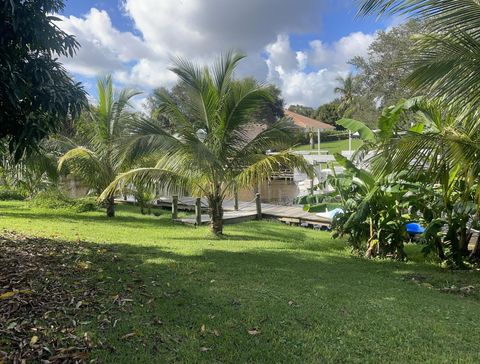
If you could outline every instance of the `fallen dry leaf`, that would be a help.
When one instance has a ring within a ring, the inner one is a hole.
[[[212,350],[212,348],[208,347],[201,347],[200,350],[202,352],[206,352]]]
[[[34,346],[38,341],[39,337],[38,339],[38,336],[34,335],[34,337],[33,335],[30,341],[30,346]]]
[[[256,336],[261,334],[261,331],[259,329],[255,328],[254,328],[250,330],[248,330],[248,334],[253,335],[251,336]]]
[[[124,335],[119,339],[124,340],[130,338],[137,335],[136,334],[135,332],[130,332],[132,333],[129,333],[125,335]]]
[[[2,294],[0,294],[0,299],[6,299],[14,296],[18,294],[28,294],[33,292],[30,290],[15,290],[13,291],[9,291]]]
[[[89,356],[89,352],[95,344],[89,336],[75,336],[75,331],[91,317],[98,314],[100,309],[99,289],[90,278],[91,270],[78,270],[78,261],[84,261],[89,254],[96,253],[91,244],[60,241],[36,237],[31,237],[5,231],[0,234],[0,286],[3,292],[0,296],[0,333],[1,339],[0,362],[11,363],[84,363]],[[102,301],[108,300],[106,293]],[[73,272],[76,279],[71,279]],[[42,320],[41,327],[38,320]]]

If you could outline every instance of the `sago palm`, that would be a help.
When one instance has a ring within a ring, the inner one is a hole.
[[[252,115],[260,106],[273,100],[268,88],[251,81],[241,82],[235,81],[233,75],[236,66],[244,56],[236,53],[230,53],[217,60],[212,68],[202,67],[183,59],[178,59],[172,70],[185,85],[189,103],[188,109],[179,105],[165,92],[157,95],[161,102],[161,111],[173,124],[176,133],[169,132],[158,121],[143,119],[138,121],[133,129],[127,149],[132,159],[144,154],[159,153],[159,160],[155,167],[134,169],[120,175],[103,193],[103,198],[111,198],[112,194],[130,184],[141,183],[145,186],[154,186],[170,193],[186,191],[197,197],[207,197],[212,232],[218,235],[223,233],[223,202],[226,197],[232,195],[235,189],[244,186],[252,186],[271,175],[273,171],[287,167],[311,171],[303,157],[290,153],[287,148],[291,147],[293,126],[287,120],[282,120],[268,127],[252,138],[248,128],[253,124]],[[277,153],[270,155],[264,154],[267,149],[276,149]]]
[[[408,60],[401,60],[413,66],[414,72],[408,77],[407,82],[418,90],[428,93],[432,96],[445,98],[447,102],[456,102],[464,106],[478,107],[480,103],[480,49],[480,2],[476,0],[361,0],[359,14],[395,14],[408,15],[424,19],[426,25],[424,34],[418,36],[414,42],[413,53]]]
[[[100,194],[116,177],[120,172],[124,171],[122,155],[119,151],[119,143],[126,130],[126,126],[133,121],[134,115],[131,111],[130,106],[131,99],[140,93],[130,89],[123,89],[117,93],[114,90],[111,75],[97,81],[98,105],[93,106],[87,111],[86,116],[89,127],[86,132],[84,145],[76,145],[60,158],[58,166],[59,170],[66,170],[78,178],[96,193]],[[113,217],[115,213],[114,200],[113,197],[106,199],[107,217]]]

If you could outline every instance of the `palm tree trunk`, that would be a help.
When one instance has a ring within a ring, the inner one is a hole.
[[[223,208],[222,204],[223,200],[220,195],[209,196],[209,206],[210,226],[211,230],[215,235],[219,236],[223,234]]]
[[[115,205],[114,198],[113,196],[106,198],[106,209],[107,217],[114,217],[115,215]]]
[[[459,253],[463,256],[468,256],[469,252],[468,251],[468,233],[466,225],[460,228],[459,245]]]

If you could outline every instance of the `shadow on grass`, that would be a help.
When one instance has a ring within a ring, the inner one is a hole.
[[[378,363],[387,360],[394,345],[409,347],[408,355],[434,355],[439,348],[428,341],[418,343],[419,337],[431,338],[431,333],[436,332],[435,340],[445,343],[461,334],[464,342],[473,348],[479,337],[477,325],[471,318],[472,302],[436,292],[401,279],[398,270],[423,272],[422,266],[402,263],[369,261],[345,255],[339,242],[325,245],[310,243],[299,229],[296,243],[294,238],[284,242],[287,250],[259,246],[237,251],[205,247],[201,254],[183,254],[151,245],[79,243],[88,252],[81,260],[89,260],[90,279],[96,282],[106,306],[105,312],[116,312],[109,322],[119,322],[100,329],[96,318],[89,318],[82,330],[91,330],[95,339],[109,343],[93,351],[104,362],[212,362],[220,360],[227,362],[311,362],[319,358],[318,347],[323,348],[322,355],[327,355],[329,348],[338,345],[337,338],[344,340],[337,352],[328,353],[331,362],[338,362],[345,357],[362,359],[361,351],[368,351]],[[267,234],[281,241],[290,230],[280,225],[259,229],[256,235]],[[385,337],[396,337],[396,344],[372,346],[364,337]],[[450,323],[441,316],[446,309],[461,323],[462,332],[449,330]],[[359,341],[349,345],[348,330],[359,330]],[[235,230],[226,240],[246,240],[245,236]],[[244,226],[246,236],[259,225],[253,222]],[[262,332],[259,336],[247,334],[254,327]],[[394,330],[387,318],[403,317],[395,322]],[[58,244],[54,241],[42,239],[41,244]],[[426,315],[422,310],[426,308],[437,307]],[[197,237],[180,239],[194,241]],[[218,336],[213,329],[219,329]]]

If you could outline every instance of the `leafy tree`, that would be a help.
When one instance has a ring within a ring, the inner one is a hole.
[[[386,106],[397,104],[400,99],[412,97],[414,93],[409,86],[405,85],[405,81],[412,70],[410,64],[398,62],[399,60],[407,58],[411,55],[414,42],[412,37],[422,31],[422,23],[416,20],[411,20],[403,24],[395,27],[388,31],[380,31],[375,39],[369,47],[368,56],[364,57],[358,56],[352,59],[349,63],[356,67],[358,74],[358,80],[359,92],[367,97],[372,103],[375,101],[380,111]],[[380,116],[377,111],[375,117]]]
[[[407,239],[405,225],[409,218],[406,212],[408,205],[402,198],[407,191],[402,182],[397,181],[396,175],[377,178],[368,171],[358,168],[344,157],[337,153],[336,158],[337,162],[346,168],[345,174],[340,176],[334,175],[329,177],[327,181],[334,187],[341,197],[343,212],[336,217],[333,223],[334,237],[348,235],[348,241],[355,251],[364,252],[367,257],[392,255],[401,260],[405,259],[404,243]]]
[[[203,196],[207,198],[212,232],[218,235],[223,234],[223,200],[241,186],[252,186],[271,175],[272,172],[286,166],[310,172],[310,168],[303,157],[290,153],[287,149],[292,145],[291,137],[292,125],[285,120],[281,120],[269,126],[252,139],[244,132],[252,122],[251,113],[266,103],[273,101],[271,92],[265,87],[247,80],[243,82],[233,80],[233,74],[238,62],[245,56],[235,53],[230,53],[220,58],[211,68],[202,67],[183,59],[178,59],[175,66],[172,70],[188,88],[188,102],[195,118],[191,119],[168,93],[161,93],[161,110],[175,125],[176,132],[172,133],[155,120],[140,119],[131,131],[132,137],[127,149],[132,157],[154,153],[161,153],[158,163],[154,168],[139,168],[120,174],[117,178],[103,193],[102,197],[109,198],[125,185],[140,183],[146,187],[155,186],[169,192],[187,191],[195,196]],[[266,155],[265,150],[276,148],[279,152],[273,155]]]
[[[22,0],[2,1],[0,8],[0,139],[6,139],[9,146],[9,151],[13,153],[15,160],[19,160],[23,154],[37,148],[39,141],[56,129],[62,120],[77,116],[87,101],[82,87],[71,79],[56,57],[61,56],[72,57],[79,46],[74,37],[63,32],[54,22],[60,20],[49,14],[60,12],[64,8],[63,0],[26,1]]]
[[[27,197],[31,197],[41,191],[53,186],[58,182],[57,163],[55,154],[42,142],[38,149],[28,154],[24,154],[19,160],[15,160],[14,156],[9,153],[7,144],[5,143],[0,146],[2,157],[0,164],[0,184],[7,188],[12,188],[22,191]]]
[[[480,104],[480,73],[478,72],[480,61],[480,3],[476,0],[362,0],[359,14],[407,14],[413,17],[423,19],[426,24],[426,31],[415,39],[414,53],[402,61],[413,70],[407,79],[407,83],[417,91],[431,96],[444,98],[448,102],[456,102],[465,107],[477,108]]]
[[[119,151],[119,146],[125,136],[126,126],[134,120],[134,115],[130,110],[130,100],[139,93],[130,89],[122,89],[119,93],[114,92],[111,75],[97,81],[98,105],[90,107],[86,115],[89,127],[85,132],[83,145],[76,145],[72,142],[71,149],[60,158],[58,165],[59,170],[66,170],[79,178],[89,187],[99,194],[106,188],[125,167],[125,159]],[[115,213],[114,198],[110,197],[106,201],[108,217],[113,217]]]
[[[339,110],[340,104],[340,100],[335,100],[333,101],[322,105],[314,112],[313,117],[314,119],[336,126],[336,123],[342,116]]]
[[[313,118],[315,110],[311,107],[306,106],[302,105],[290,105],[288,108],[288,110],[296,113],[301,115]]]

